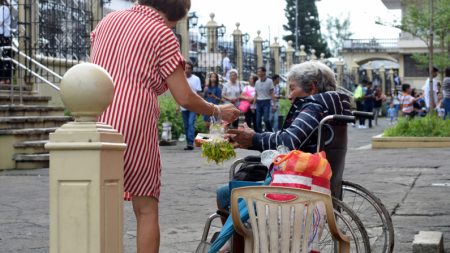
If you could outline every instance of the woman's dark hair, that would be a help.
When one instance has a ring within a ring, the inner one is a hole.
[[[9,6],[9,2],[6,0],[0,0],[0,5],[2,5]]]
[[[253,80],[254,84],[256,84],[256,82],[259,78],[257,77],[259,76],[253,75],[251,77]]]
[[[212,72],[209,74],[208,83],[210,86],[212,83],[211,76],[214,75],[216,76],[215,86],[218,86],[219,78],[217,73],[213,72]]]
[[[154,8],[159,11],[165,14],[166,18],[170,21],[175,22],[173,21],[178,21],[185,17],[189,10],[191,6],[191,1],[189,0],[138,0],[138,3],[141,5],[149,6]]]
[[[405,92],[411,87],[410,84],[405,83],[403,84],[402,85],[402,91]]]
[[[445,77],[450,77],[450,67],[446,67],[448,68],[445,68]]]

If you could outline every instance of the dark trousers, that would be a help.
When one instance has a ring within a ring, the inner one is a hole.
[[[11,81],[12,71],[11,62],[9,61],[1,61],[0,59],[0,81],[10,82]],[[2,35],[0,35],[0,46],[11,46],[11,37],[5,37]],[[2,55],[4,57],[12,57],[12,50],[10,49],[4,49]]]
[[[255,131],[259,133],[263,132],[262,131],[262,119],[264,116],[265,131],[269,131],[270,132],[272,131],[271,124],[270,114],[271,108],[271,99],[266,99],[268,100],[257,100],[256,103],[256,124]]]
[[[364,106],[363,101],[356,101],[357,112],[358,111],[364,111]],[[364,125],[364,118],[359,118],[359,125]]]
[[[256,125],[256,111],[254,110],[249,109],[245,114],[245,121],[248,127],[255,129]]]

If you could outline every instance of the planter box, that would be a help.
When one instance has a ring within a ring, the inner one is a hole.
[[[381,134],[376,136],[372,137],[372,149],[393,148],[450,148],[450,137],[383,137]]]

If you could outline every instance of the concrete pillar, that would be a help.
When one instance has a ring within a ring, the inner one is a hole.
[[[292,47],[293,43],[290,39],[288,42],[288,45],[286,49],[286,59],[287,69],[290,69],[294,62],[294,57],[295,49]]]
[[[71,122],[64,125],[51,134],[49,142],[45,146],[50,152],[50,253],[122,253],[123,247],[123,152],[126,147],[120,134],[110,126],[96,122],[97,118],[112,101],[114,93],[113,81],[108,73],[99,66],[84,62],[73,67],[66,72],[61,83],[61,97],[67,109],[71,111],[75,118],[75,122]]]
[[[305,51],[305,47],[306,46],[302,45],[300,47],[299,58],[300,56],[300,61],[301,63],[306,61],[307,55]]]
[[[341,58],[334,64],[336,64],[337,76],[337,84],[338,86],[342,86],[343,84],[343,77],[344,67],[344,63]]]
[[[190,46],[189,33],[188,25],[187,16],[181,20],[177,22],[176,29],[176,33],[180,35],[181,39],[180,44],[182,54],[186,60],[187,59],[189,58],[189,50]]]
[[[92,9],[93,27],[95,28],[100,21],[102,20],[103,16],[103,0],[90,0],[92,1],[91,3]],[[38,2],[37,0],[36,2]]]
[[[255,53],[257,58],[257,66],[255,67],[259,67],[263,66],[263,50],[262,46],[263,40],[261,36],[260,37],[261,32],[259,29],[257,32],[257,37],[253,40],[255,49]]]
[[[382,94],[386,95],[386,86],[385,73],[385,69],[384,65],[381,65],[379,71],[381,79],[381,84]]]
[[[368,81],[372,81],[373,80],[373,76],[372,72],[373,70],[372,66],[372,62],[368,62],[367,66],[368,66],[366,70]]]
[[[273,70],[273,74],[279,74],[280,72],[280,45],[277,40],[279,39],[276,37],[275,37],[273,42],[270,47],[271,53],[271,57],[272,55],[274,65]]]
[[[215,14],[211,12],[210,16],[211,20],[206,24],[207,32],[207,45],[208,53],[215,53],[217,50],[217,37],[218,39],[217,33],[217,29],[218,25],[216,21],[214,21]]]
[[[239,79],[242,80],[243,74],[243,35],[240,29],[239,28],[240,24],[238,21],[236,24],[236,29],[233,31],[232,36],[233,34],[234,49],[236,54],[235,55],[236,66],[239,74]]]
[[[312,61],[316,61],[317,60],[316,51],[315,49],[311,49],[311,56],[310,60]]]

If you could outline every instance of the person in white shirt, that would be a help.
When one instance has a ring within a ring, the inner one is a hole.
[[[183,150],[194,150],[195,127],[195,123],[197,114],[195,112],[187,110],[187,109],[180,106],[181,111],[183,120],[186,137],[187,146]],[[191,89],[196,93],[200,93],[202,91],[200,78],[193,74],[192,75],[193,68],[193,64],[190,62],[186,62],[185,72],[188,83]]]
[[[438,82],[437,77],[439,70],[435,67],[433,67],[432,73],[433,79],[432,81],[433,85],[433,89],[434,105],[431,105],[430,94],[430,82],[428,77],[422,89],[423,91],[425,101],[427,109],[427,111],[430,111],[430,109],[434,109],[436,106],[438,102]]]
[[[5,46],[11,46],[11,17],[10,8],[7,0],[0,0],[0,47]],[[10,61],[0,61],[0,84],[9,84],[11,81],[11,74],[12,76],[11,70],[12,70]],[[9,49],[7,50],[3,50],[2,57],[11,57],[11,50]]]
[[[232,69],[232,65],[226,51],[223,51],[222,54],[223,59],[222,62],[223,73],[223,77],[228,81],[230,77],[230,70]]]

